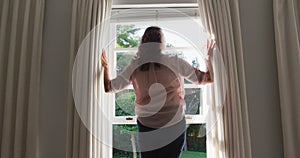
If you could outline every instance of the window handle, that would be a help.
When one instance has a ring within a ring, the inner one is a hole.
[[[186,119],[192,119],[192,116],[186,116]]]
[[[133,120],[133,118],[131,117],[126,117],[126,120]]]

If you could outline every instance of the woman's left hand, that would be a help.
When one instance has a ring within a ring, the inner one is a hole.
[[[207,56],[208,56],[206,60],[205,60],[208,72],[207,70],[206,75],[206,82],[209,83],[213,82],[213,78],[214,78],[212,66],[211,60],[211,56],[215,45],[216,44],[215,40],[211,39],[209,40],[207,40]]]
[[[213,51],[214,47],[216,43],[214,39],[209,39],[211,40],[207,40],[207,53],[208,59],[206,60],[210,61],[211,55]]]

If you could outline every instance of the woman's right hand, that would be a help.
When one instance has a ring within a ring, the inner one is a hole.
[[[107,60],[106,53],[104,49],[102,49],[101,59],[101,63],[104,68],[107,68],[108,67]]]
[[[103,76],[104,80],[103,80],[105,92],[110,92],[111,90],[110,85],[110,81],[108,69],[108,65],[105,51],[106,50],[102,49],[101,59],[101,63],[104,69],[102,70],[104,70],[104,74]]]

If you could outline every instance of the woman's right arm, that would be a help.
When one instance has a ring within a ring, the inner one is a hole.
[[[124,69],[116,78],[112,79],[110,79],[109,74],[109,70],[106,55],[104,50],[102,50],[101,61],[102,61],[101,63],[104,70],[104,86],[105,92],[116,92],[121,90],[128,86],[131,82],[130,81],[131,71],[131,67],[128,66],[124,68]],[[100,73],[99,74],[100,76]]]
[[[107,60],[105,50],[102,50],[101,61],[102,66],[104,70],[104,86],[105,92],[109,92],[112,91],[110,84],[110,81],[109,72]],[[99,74],[100,76],[100,73]]]

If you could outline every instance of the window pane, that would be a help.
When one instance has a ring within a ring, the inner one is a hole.
[[[185,91],[185,98],[184,98],[186,102],[186,114],[190,114],[191,115],[196,114],[200,114],[201,105],[202,99],[202,89],[200,88],[186,88]]]
[[[135,116],[134,108],[135,94],[133,90],[131,89],[127,89],[125,90],[124,90],[115,94],[115,116]],[[186,114],[193,115],[200,114],[202,98],[202,89],[200,88],[186,88],[185,90],[186,96],[185,94],[186,108]]]
[[[117,124],[118,125],[113,125],[113,158],[133,158],[134,153],[131,151],[135,150],[137,151],[138,150],[137,139],[133,133],[131,132],[137,132],[137,125],[133,125]],[[139,153],[136,153],[137,157],[138,158],[139,158]]]
[[[116,48],[136,48],[139,46],[142,36],[144,33],[147,27],[149,27],[149,24],[117,24],[116,27]],[[181,47],[191,47],[190,43],[189,43],[177,34],[166,29],[164,29],[163,32],[165,37],[166,45],[164,45],[168,48]]]
[[[186,143],[181,158],[189,158],[193,157],[202,158],[206,158],[206,128],[205,124],[191,124],[193,125],[188,125],[188,127],[186,133]]]
[[[121,73],[124,69],[130,62],[131,60],[136,54],[135,52],[118,52],[116,53],[117,61],[117,65],[116,70],[117,74]]]
[[[132,151],[134,150],[138,151],[138,145],[136,135],[133,134],[133,132],[137,132],[138,130],[136,125],[135,125],[116,124],[118,125],[113,125],[113,157],[116,158],[132,158],[134,154]],[[192,158],[190,157],[206,158],[206,128],[205,124],[193,124],[191,125],[187,125],[186,136],[186,143],[183,150],[181,158]],[[136,156],[139,157],[139,153],[137,151]]]
[[[125,89],[127,90],[124,90],[115,94],[115,116],[135,116],[134,107],[135,95],[134,91],[130,89]]]
[[[138,32],[140,29],[141,28],[137,28],[134,24],[120,24],[116,26],[116,47],[119,48],[133,48],[138,47],[139,42],[141,38],[138,34]]]
[[[184,80],[184,84],[193,84],[193,83],[185,79]]]

